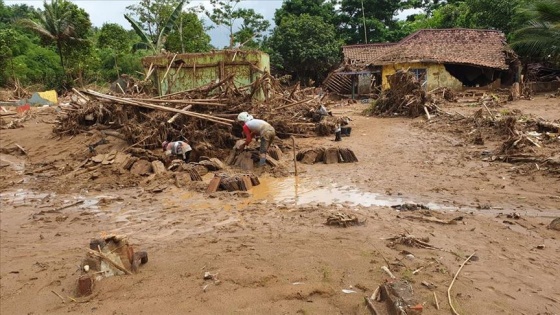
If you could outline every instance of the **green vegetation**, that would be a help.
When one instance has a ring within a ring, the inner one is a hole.
[[[230,37],[229,47],[264,50],[271,55],[272,68],[305,84],[319,84],[332,69],[338,66],[341,60],[341,45],[396,41],[422,28],[450,28],[454,27],[496,29],[504,32],[512,46],[525,62],[544,61],[560,66],[560,0],[410,0],[402,1],[366,0],[285,0],[274,16],[274,28],[262,15],[242,4],[245,0],[211,0],[207,7],[188,6],[189,0],[141,0],[127,8],[126,18],[132,29],[111,22],[100,27],[93,27],[88,13],[69,0],[47,0],[35,8],[24,4],[6,5],[5,0],[0,0],[0,86],[33,85],[63,90],[75,85],[102,84],[114,81],[120,74],[137,75],[143,71],[140,60],[143,56],[167,51],[175,53],[204,52],[213,49],[207,32],[212,27],[225,27]],[[422,9],[417,13],[404,20],[398,20],[397,16],[403,9]],[[204,13],[214,25],[207,25],[199,13]]]

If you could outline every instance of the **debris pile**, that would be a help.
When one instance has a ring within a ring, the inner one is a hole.
[[[332,214],[327,217],[326,225],[329,225],[343,227],[354,226],[361,225],[365,223],[365,219],[364,221],[359,221],[358,217],[355,216],[355,215],[338,212],[339,213]]]
[[[334,130],[335,119],[326,119],[320,123],[312,121],[312,116],[322,99],[314,93],[312,88],[302,90],[298,84],[285,90],[279,82],[268,74],[264,74],[249,86],[237,87],[232,74],[219,81],[193,89],[157,97],[150,97],[144,94],[128,95],[121,97],[100,93],[92,90],[74,91],[69,104],[62,106],[53,130],[55,134],[62,136],[70,136],[93,130],[101,130],[110,135],[123,139],[129,144],[137,148],[146,149],[157,149],[163,141],[171,139],[187,139],[195,151],[202,151],[200,155],[207,153],[220,157],[234,145],[236,138],[242,136],[241,126],[234,123],[238,113],[244,111],[250,112],[254,117],[266,120],[275,128],[279,138],[286,138],[293,136],[309,136],[330,133]],[[262,89],[266,98],[264,102],[253,99],[253,92]],[[327,126],[318,127],[319,124]]]
[[[348,148],[331,147],[329,148],[320,147],[318,148],[305,149],[298,152],[295,158],[302,163],[307,164],[323,163],[327,164],[342,163],[348,163],[359,162],[356,156],[352,150]]]
[[[380,292],[380,300],[386,302],[387,310],[389,314],[398,314],[417,315],[422,314],[423,308],[422,304],[418,302],[416,297],[414,295],[414,291],[411,284],[408,281],[400,279],[400,280],[393,279],[382,285]]]
[[[379,99],[374,102],[373,113],[380,116],[388,116],[399,115],[413,117],[417,117],[427,112],[435,112],[436,108],[427,102],[426,93],[423,89],[420,82],[416,78],[413,73],[403,70],[399,70],[394,74],[387,77],[391,88],[383,92]]]
[[[86,296],[92,293],[95,282],[107,277],[118,275],[130,275],[138,271],[139,266],[148,262],[148,256],[146,252],[142,251],[135,252],[133,248],[125,236],[115,235],[111,235],[103,238],[95,239],[90,240],[89,250],[87,256],[82,262],[81,266],[82,274],[78,279],[77,290],[79,296]]]
[[[441,117],[434,123],[423,127],[436,129],[440,131],[450,129],[456,135],[462,135],[470,143],[477,145],[486,145],[490,143],[497,143],[495,150],[486,150],[481,153],[481,159],[489,161],[500,161],[523,164],[530,169],[556,174],[560,173],[560,156],[558,152],[560,145],[560,121],[548,121],[529,115],[525,114],[518,110],[496,110],[484,105],[471,116],[449,114]],[[525,171],[517,169],[516,171]]]
[[[528,63],[527,66],[527,80],[535,82],[548,82],[555,81],[559,80],[560,76],[560,69],[550,65],[541,63]]]
[[[214,178],[210,182],[206,191],[208,193],[212,193],[220,190],[232,192],[233,191],[248,191],[254,186],[260,185],[260,182],[257,176],[253,174],[238,175],[230,176],[226,174],[215,174]]]

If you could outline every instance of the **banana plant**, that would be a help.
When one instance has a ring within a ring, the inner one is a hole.
[[[181,0],[177,5],[161,30],[157,36],[158,37],[152,38],[146,34],[140,24],[125,13],[124,18],[129,22],[134,30],[141,39],[141,43],[135,44],[132,50],[143,49],[147,49],[151,50],[155,53],[160,52],[164,47],[166,39],[168,35],[174,28],[175,22],[180,15],[184,4],[186,0]]]

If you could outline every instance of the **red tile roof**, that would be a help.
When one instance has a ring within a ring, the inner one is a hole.
[[[406,37],[397,43],[379,44],[366,44],[343,46],[344,58],[354,64],[369,65],[385,65],[389,64],[418,62],[463,64],[500,69],[509,69],[506,59],[506,51],[511,51],[506,42],[505,36],[502,32],[493,30],[467,29],[426,29],[420,30]]]

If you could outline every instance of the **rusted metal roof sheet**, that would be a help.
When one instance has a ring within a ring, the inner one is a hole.
[[[511,49],[507,45],[505,36],[502,32],[493,30],[467,29],[455,28],[457,29],[426,29],[420,30],[406,37],[397,43],[391,44],[367,44],[347,46],[343,48],[345,58],[364,65],[383,65],[399,63],[427,62],[432,63],[447,63],[473,65],[499,69],[509,69],[506,57],[506,52],[511,53]]]

